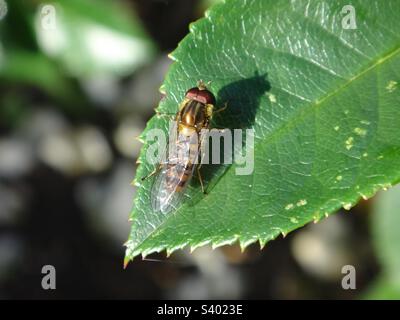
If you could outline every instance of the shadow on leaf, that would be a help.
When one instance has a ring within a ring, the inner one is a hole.
[[[271,88],[269,81],[267,79],[267,74],[260,75],[256,72],[253,77],[233,82],[223,87],[218,91],[217,98],[217,103],[216,110],[222,108],[226,102],[227,109],[215,115],[212,124],[212,128],[224,128],[229,129],[233,134],[233,129],[245,129],[252,128],[255,120],[260,101]],[[207,194],[210,193],[213,188],[231,164],[224,164],[224,139],[220,138],[220,156],[221,164],[203,164],[201,168],[201,173]],[[200,183],[196,171],[194,178],[191,184],[192,188],[190,188],[188,195],[191,199],[188,205],[192,206],[205,196],[200,192]],[[242,148],[245,148],[245,134],[243,134],[242,141]],[[211,142],[210,138],[209,145],[210,159],[212,159]]]

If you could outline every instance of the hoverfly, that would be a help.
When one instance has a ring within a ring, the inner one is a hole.
[[[142,179],[143,180],[153,175],[156,175],[151,190],[151,203],[154,211],[166,214],[177,207],[195,171],[196,170],[203,193],[205,193],[202,178],[200,172],[201,160],[203,153],[207,129],[209,128],[214,111],[215,101],[215,97],[201,80],[197,86],[188,90],[183,101],[180,105],[179,109],[174,118],[174,125],[170,130],[169,144],[165,152],[165,161],[160,163],[159,167],[150,174]],[[219,112],[226,108],[226,106],[216,111]]]

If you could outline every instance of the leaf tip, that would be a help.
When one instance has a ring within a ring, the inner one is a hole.
[[[133,181],[131,183],[132,186],[136,187],[140,187],[141,185],[141,183],[137,180],[136,176]]]
[[[367,196],[364,194],[359,192],[358,194],[362,197],[362,199],[366,201],[367,200],[369,199],[368,196]]]
[[[130,261],[130,258],[126,256],[125,257],[123,263],[123,269],[125,270],[127,267]]]
[[[167,55],[169,59],[170,59],[175,62],[179,61],[178,60],[176,56],[175,57],[174,52],[172,52]]]
[[[263,239],[259,239],[259,242],[260,250],[263,250],[264,249],[267,242],[267,240]]]
[[[195,32],[197,27],[196,28],[196,24],[192,22],[192,23],[189,24],[189,30],[192,34],[193,33]]]
[[[167,93],[165,88],[165,84],[163,83],[159,88],[159,92],[164,95],[168,94]]]
[[[176,249],[171,248],[167,248],[166,251],[166,257],[169,258],[170,258],[170,257],[175,250]]]
[[[136,140],[143,144],[145,143],[145,142],[143,138],[141,133],[140,135],[136,136],[135,139]]]
[[[257,239],[255,238],[248,238],[250,239],[240,240],[239,239],[239,243],[242,254],[248,246],[253,243],[257,241]]]
[[[352,203],[344,203],[342,204],[344,209],[348,211],[352,208],[353,204],[352,206]]]
[[[191,246],[189,249],[190,254],[191,254],[195,251],[197,247],[195,246]]]

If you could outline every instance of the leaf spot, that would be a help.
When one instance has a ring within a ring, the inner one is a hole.
[[[299,222],[297,218],[295,217],[291,217],[290,220],[292,223],[297,224]]]
[[[305,199],[301,199],[303,200],[299,200],[296,204],[298,207],[303,206],[305,206],[307,204],[307,200]]]
[[[397,81],[392,80],[390,81],[389,81],[386,87],[387,91],[390,93],[391,93],[395,90],[396,90],[398,83]]]
[[[268,97],[271,103],[276,103],[277,99],[276,101],[276,96],[274,94],[270,93],[268,93]]]
[[[366,135],[367,131],[366,129],[360,128],[358,127],[354,129],[354,133],[355,133],[360,136],[363,137]]]
[[[353,146],[354,138],[350,136],[345,142],[346,148],[348,150],[350,150]]]
[[[290,210],[294,208],[294,205],[291,203],[285,206],[285,210]]]

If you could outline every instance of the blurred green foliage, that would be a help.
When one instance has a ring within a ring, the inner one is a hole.
[[[388,190],[380,192],[374,199],[373,212],[371,224],[376,253],[380,261],[382,269],[380,276],[371,287],[366,297],[370,299],[400,299],[400,234],[399,230],[400,224],[400,185]]]
[[[102,0],[98,1],[88,0],[32,1],[14,0],[7,2],[8,6],[7,14],[0,22],[0,90],[9,92],[0,98],[2,107],[0,113],[3,123],[12,124],[16,113],[12,111],[16,105],[10,102],[18,100],[17,96],[21,93],[19,89],[26,85],[36,88],[58,102],[67,112],[74,114],[87,113],[91,108],[79,84],[80,81],[98,77],[119,78],[133,73],[136,69],[150,61],[156,51],[156,46],[146,33],[132,6],[127,7],[120,2]],[[17,89],[9,91],[12,87]]]

